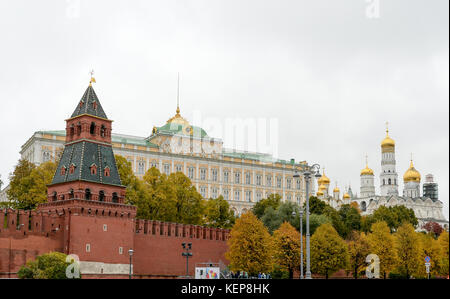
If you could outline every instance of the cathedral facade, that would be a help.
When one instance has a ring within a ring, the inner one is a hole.
[[[359,195],[353,195],[350,187],[341,199],[339,193],[339,189],[337,186],[333,191],[333,195],[328,195],[330,180],[325,176],[318,180],[319,188],[317,196],[331,205],[336,208],[343,204],[357,203],[363,215],[371,214],[381,206],[391,206],[402,205],[413,210],[418,220],[419,224],[418,229],[420,230],[424,224],[430,221],[437,222],[448,231],[449,223],[443,214],[443,204],[438,198],[437,185],[434,181],[433,175],[429,174],[426,177],[426,183],[423,184],[423,193],[420,192],[421,174],[416,170],[412,158],[410,162],[410,166],[403,175],[403,194],[399,196],[399,185],[398,174],[396,170],[395,145],[395,141],[390,137],[388,129],[386,129],[386,135],[381,144],[381,163],[380,184],[380,194],[376,194],[375,187],[375,175],[372,169],[368,167],[367,159],[365,168],[360,171],[360,190]]]

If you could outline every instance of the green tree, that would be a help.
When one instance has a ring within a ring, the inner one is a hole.
[[[396,231],[397,228],[405,222],[410,223],[413,227],[417,227],[418,221],[412,209],[409,209],[402,205],[390,207],[381,206],[372,214],[373,222],[377,222],[382,221],[386,222],[392,232]]]
[[[262,217],[260,218],[271,233],[276,230],[280,227],[283,222],[288,222],[298,230],[299,230],[299,207],[297,204],[290,202],[284,202],[279,205],[277,210],[270,206],[266,209]],[[296,212],[295,216],[294,217],[293,212]]]
[[[226,228],[230,228],[234,225],[235,221],[235,217],[233,212],[230,208],[229,203],[221,196],[217,197],[219,198],[213,199],[209,199],[206,203],[205,214],[205,219],[206,225],[213,227]]]
[[[143,185],[143,182],[136,177],[132,169],[131,162],[127,161],[125,157],[119,155],[115,155],[116,164],[121,181],[122,185],[126,186],[126,200],[128,204],[137,205],[138,201],[145,196],[145,189]],[[139,211],[139,205],[138,208],[138,217],[141,211]]]
[[[369,243],[370,247],[370,253],[375,254],[379,257],[380,267],[380,272],[385,279],[387,275],[394,267],[397,259],[396,251],[394,247],[394,238],[391,234],[388,225],[383,221],[372,224],[371,229],[371,233],[367,234],[367,239]]]
[[[350,234],[353,230],[355,230],[359,231],[361,228],[361,216],[356,208],[350,205],[346,204],[339,209],[338,213],[343,223],[345,228],[346,228],[344,232],[342,232],[341,236],[346,239]]]
[[[421,250],[420,245],[420,241],[418,236],[414,229],[413,225],[409,223],[404,223],[399,227],[394,235],[395,239],[395,247],[397,254],[398,258],[397,263],[397,272],[405,277],[409,279],[411,275],[417,271],[421,261],[419,259]]]
[[[22,159],[19,162],[10,178],[10,189],[6,191],[13,208],[29,210],[36,208],[38,204],[47,202],[47,187],[51,182],[55,173],[57,165],[54,162],[50,161],[43,163],[37,167],[34,164]]]
[[[354,278],[357,279],[360,273],[364,268],[366,264],[366,258],[370,253],[370,247],[369,242],[364,232],[361,233],[357,231],[352,231],[349,237],[348,245],[349,259],[349,269],[353,274]]]
[[[259,220],[264,214],[266,209],[270,207],[271,207],[275,210],[277,209],[280,204],[281,200],[281,196],[275,193],[276,194],[270,194],[267,198],[263,199],[258,202],[253,206],[252,211],[258,218]]]
[[[273,234],[274,244],[274,256],[275,262],[279,265],[284,269],[288,271],[290,280],[293,276],[294,270],[300,266],[300,235],[298,231],[290,224],[288,222],[284,222]]]
[[[203,224],[205,211],[205,206],[206,202],[201,195],[192,184],[189,178],[181,172],[169,174],[168,181],[168,185],[174,186],[175,190],[176,208],[176,216],[175,221],[179,223],[195,224],[199,225]]]
[[[325,213],[326,206],[331,208],[329,205],[320,199],[314,196],[310,196],[309,203],[309,209],[311,214],[316,214],[320,215]],[[306,200],[303,205],[304,210],[306,211]]]
[[[340,269],[345,268],[348,264],[348,250],[347,245],[343,239],[341,238],[331,224],[324,224],[319,227],[311,238],[311,268],[312,272],[323,275],[327,278]]]
[[[323,224],[327,223],[332,224],[331,220],[328,216],[324,215],[315,214],[311,214],[309,218],[309,220],[310,234],[313,235],[318,227],[319,227]],[[303,236],[307,235],[306,234],[306,217],[307,216],[303,215],[303,225],[302,223]]]
[[[231,230],[230,237],[227,242],[228,244],[228,250],[225,256],[230,262],[230,269],[233,271],[245,271],[253,275],[255,275],[260,272],[266,273],[272,271],[273,259],[273,242],[271,236],[262,222],[251,212],[247,212],[237,219],[235,224]]]
[[[51,252],[37,257],[35,261],[30,261],[18,271],[18,277],[22,279],[67,279],[66,274],[66,268],[71,264],[65,261],[67,257],[65,254],[58,252]]]

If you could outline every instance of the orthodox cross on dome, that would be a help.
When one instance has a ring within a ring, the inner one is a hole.
[[[366,153],[365,157],[366,163],[366,168],[368,165],[368,156]]]
[[[389,123],[387,120],[385,124],[386,124],[386,132],[388,135],[389,130],[388,127]]]
[[[90,83],[89,86],[92,86],[92,83],[96,83],[96,81],[94,77],[94,70],[92,69],[89,73],[91,77],[90,79]]]

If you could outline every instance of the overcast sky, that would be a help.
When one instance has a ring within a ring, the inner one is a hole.
[[[354,192],[359,192],[359,174],[364,165],[364,155],[369,155],[369,166],[376,172],[376,189],[378,194],[381,153],[380,144],[385,135],[385,122],[389,120],[391,137],[396,141],[397,170],[401,179],[408,167],[411,152],[417,170],[424,176],[431,172],[439,184],[439,195],[444,204],[444,213],[448,220],[449,200],[449,79],[448,0],[419,1],[405,0],[352,0],[268,1],[256,0],[98,1],[92,0],[50,1],[0,0],[0,127],[1,139],[0,172],[4,183],[19,158],[20,148],[36,130],[61,130],[88,85],[90,69],[94,69],[97,82],[95,89],[109,118],[114,120],[113,129],[115,133],[149,136],[154,125],[161,126],[176,112],[177,72],[181,73],[180,90],[181,112],[190,121],[200,112],[202,118],[233,119],[278,119],[277,156],[283,159],[293,159],[322,164],[333,183],[337,181],[341,189],[350,183]],[[224,139],[225,146],[243,148],[243,144],[235,144]]]

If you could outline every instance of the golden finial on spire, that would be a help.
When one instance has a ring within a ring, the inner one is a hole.
[[[177,86],[177,108],[176,113],[179,117],[180,114],[179,101],[179,87],[180,83],[179,85],[180,79],[179,73],[178,71]]]
[[[92,70],[88,73],[91,75],[89,86],[92,86],[92,83],[96,83],[96,81],[94,77],[93,78],[94,74],[94,70]]]

